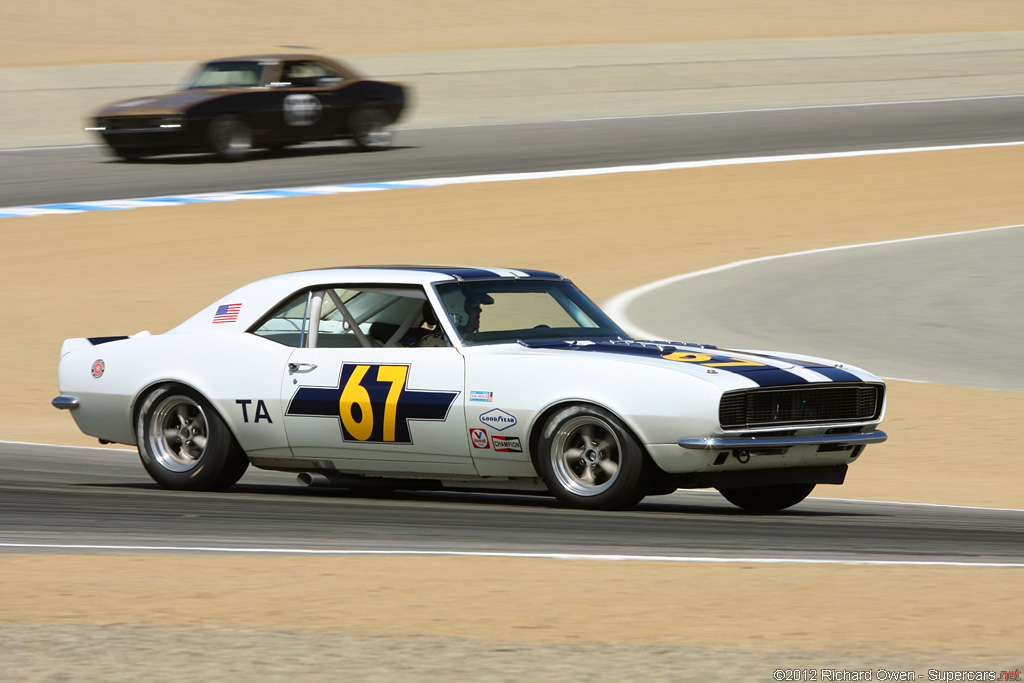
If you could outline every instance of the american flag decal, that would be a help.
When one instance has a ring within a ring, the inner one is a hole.
[[[212,323],[233,323],[237,321],[242,304],[240,303],[218,305]]]

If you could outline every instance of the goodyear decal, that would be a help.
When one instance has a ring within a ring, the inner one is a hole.
[[[342,366],[338,387],[301,387],[293,397],[285,413],[289,416],[329,417],[339,419],[344,440],[358,442],[412,444],[409,420],[425,420],[444,421],[459,391],[414,390],[407,386],[411,365],[347,364]]]
[[[500,409],[494,409],[484,413],[479,416],[479,420],[486,425],[498,431],[502,431],[516,425],[517,421],[514,416]]]
[[[661,355],[664,359],[674,361],[694,364],[713,369],[733,372],[739,374],[763,387],[806,383],[807,380],[795,374],[773,366],[753,360],[722,355],[680,351]]]

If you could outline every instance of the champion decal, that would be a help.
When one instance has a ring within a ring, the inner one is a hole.
[[[445,421],[451,406],[460,392],[454,391],[415,390],[407,387],[411,366],[404,365],[353,364],[347,363],[342,366],[338,387],[301,387],[296,391],[285,414],[289,416],[325,417],[339,419],[344,442],[358,442],[412,444],[409,422],[413,420]]]

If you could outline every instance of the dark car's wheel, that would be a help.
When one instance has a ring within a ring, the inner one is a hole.
[[[577,405],[565,408],[553,414],[545,423],[539,442],[537,461],[539,471],[549,489],[558,500],[574,507],[593,509],[626,509],[634,506],[644,497],[643,480],[645,462],[643,450],[632,435],[614,415],[598,407]]]
[[[133,162],[138,161],[146,155],[142,152],[131,150],[113,148],[112,150],[114,155],[120,159],[127,162]]]
[[[167,489],[212,491],[227,489],[239,480],[248,466],[248,460],[221,418],[208,402],[196,393],[184,387],[169,385],[158,389],[147,396],[139,412],[136,430],[140,457],[145,468],[156,482]]]
[[[245,157],[252,148],[253,142],[251,128],[247,122],[237,115],[231,114],[222,114],[215,117],[210,123],[207,133],[208,146],[218,159],[224,161],[236,161]]]
[[[362,150],[372,150],[386,148],[392,144],[393,136],[392,132],[388,127],[392,122],[392,117],[380,107],[371,105],[360,105],[353,110],[348,119],[348,127],[358,148]]]
[[[752,512],[776,512],[792,506],[804,500],[815,488],[815,484],[786,484],[769,486],[720,489],[720,493],[730,502],[739,507]]]

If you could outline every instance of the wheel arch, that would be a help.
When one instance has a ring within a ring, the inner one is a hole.
[[[136,440],[139,440],[138,425],[141,411],[147,400],[153,393],[167,387],[179,387],[187,390],[201,397],[217,415],[224,424],[236,444],[240,443],[233,421],[227,418],[217,407],[214,401],[210,400],[202,390],[194,385],[180,379],[163,378],[149,383],[137,393],[131,407],[131,428]]]
[[[576,406],[598,408],[609,413],[619,421],[639,446],[642,456],[649,465],[660,470],[655,462],[648,452],[645,444],[634,425],[618,411],[611,407],[598,401],[580,398],[575,398],[558,401],[542,409],[536,416],[531,425],[528,436],[528,440],[530,456],[534,469],[538,471],[539,442],[546,424],[552,415],[563,409]]]

